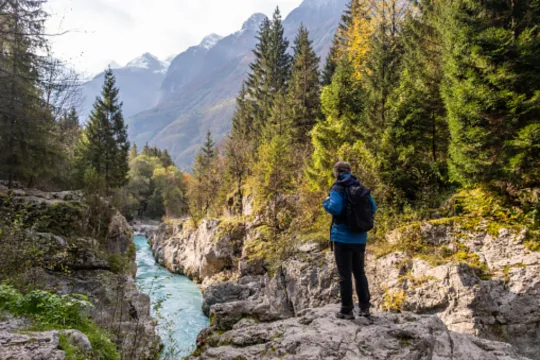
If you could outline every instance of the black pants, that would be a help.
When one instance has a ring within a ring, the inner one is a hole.
[[[334,248],[335,256],[340,279],[340,288],[342,303],[342,307],[341,311],[345,313],[352,311],[354,309],[353,298],[352,274],[354,274],[356,285],[356,290],[359,300],[359,305],[362,310],[369,310],[370,306],[370,296],[368,282],[364,269],[366,244],[349,244],[334,242]]]

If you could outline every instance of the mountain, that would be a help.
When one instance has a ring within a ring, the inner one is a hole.
[[[189,168],[206,132],[209,128],[219,141],[229,131],[236,97],[242,82],[249,70],[249,65],[253,58],[252,51],[257,42],[256,37],[260,24],[267,17],[262,14],[254,14],[245,22],[240,30],[223,38],[213,34],[207,37],[198,45],[190,48],[176,57],[172,62],[166,74],[159,92],[159,101],[156,106],[129,118],[128,122],[130,139],[138,145],[148,142],[171,153],[177,165],[185,169]],[[343,10],[348,0],[305,0],[301,5],[290,13],[284,20],[286,35],[292,46],[297,30],[301,23],[309,29],[316,51],[323,59],[326,55]]]
[[[124,116],[128,117],[155,106],[158,102],[159,92],[167,70],[168,64],[160,60],[152,54],[146,53],[129,62],[126,66],[122,67],[113,61],[110,66],[113,70],[117,80],[117,85],[120,89],[120,99],[123,103]],[[84,100],[80,110],[82,121],[86,121],[92,109],[96,97],[100,94],[104,79],[104,71],[89,81],[82,85],[82,89]]]

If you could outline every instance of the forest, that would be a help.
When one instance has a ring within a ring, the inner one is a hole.
[[[287,257],[290,239],[307,237],[327,241],[330,221],[320,206],[332,183],[332,165],[339,160],[349,161],[361,182],[371,189],[381,209],[377,219],[376,239],[405,223],[474,211],[498,223],[521,223],[537,235],[540,137],[540,4],[534,1],[495,1],[481,2],[472,0],[407,2],[394,0],[367,1],[353,0],[344,12],[328,58],[321,64],[312,48],[308,32],[301,27],[288,54],[289,42],[284,37],[279,11],[261,26],[250,72],[238,96],[231,134],[221,148],[214,146],[210,137],[197,156],[188,197],[193,219],[231,215],[241,218],[246,203],[253,204],[254,212],[263,223],[262,242],[254,246],[255,258]],[[533,235],[530,247],[539,248]]]
[[[385,231],[405,221],[430,217],[449,201],[476,189],[515,210],[532,227],[537,228],[540,133],[540,5],[535,1],[441,1],[353,0],[344,11],[328,57],[320,60],[313,50],[308,31],[301,26],[291,44],[285,37],[279,9],[260,26],[250,70],[237,97],[231,132],[225,141],[216,144],[210,130],[189,174],[176,168],[167,151],[146,145],[141,151],[129,143],[113,71],[108,68],[101,95],[96,100],[90,117],[82,126],[76,111],[78,77],[68,66],[48,55],[50,46],[42,28],[47,15],[43,10],[44,1],[24,1],[2,4],[0,67],[0,177],[8,186],[36,187],[48,190],[84,189],[88,193],[109,196],[128,218],[140,217],[161,218],[190,217],[195,224],[205,217],[241,217],[248,203],[261,219],[270,250],[289,237],[310,234],[324,239],[329,222],[320,205],[332,183],[332,164],[339,159],[349,161],[360,180],[371,189],[382,210],[378,226]]]

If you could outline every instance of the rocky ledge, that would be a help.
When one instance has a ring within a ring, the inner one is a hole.
[[[2,251],[0,255],[0,280],[8,280],[19,287],[46,290],[60,295],[69,294],[80,294],[86,296],[92,304],[90,315],[95,322],[111,334],[121,352],[130,358],[143,360],[155,358],[161,345],[150,312],[150,298],[138,290],[134,280],[136,268],[135,259],[135,247],[132,239],[133,233],[125,218],[112,206],[101,198],[87,199],[79,192],[63,192],[53,193],[34,190],[10,190],[0,185],[0,217],[5,225],[2,231]],[[27,344],[38,353],[37,344],[48,344],[45,348],[51,347],[57,337],[56,332],[42,334],[47,341],[34,341],[35,333],[19,337],[4,346],[14,347],[16,343]],[[50,356],[42,359],[55,359],[52,352]],[[24,359],[22,355],[11,358]],[[27,357],[32,360],[41,357]]]
[[[41,332],[29,331],[22,331],[31,325],[27,320],[11,317],[4,314],[2,320],[0,320],[0,360],[64,360],[66,357],[65,351],[61,350],[60,339],[61,335],[66,336],[72,344],[86,354],[93,357],[95,356],[92,346],[87,336],[76,330],[48,331]]]
[[[491,341],[449,331],[441,320],[435,316],[424,316],[407,313],[398,314],[388,313],[376,313],[371,319],[361,318],[352,321],[340,320],[334,317],[339,308],[336,304],[320,308],[303,310],[294,318],[267,323],[260,323],[254,319],[247,318],[239,322],[230,330],[224,332],[214,327],[210,327],[201,333],[198,340],[199,351],[193,354],[190,359],[209,359],[232,360],[248,359],[333,360],[418,360],[424,359],[439,360],[527,360],[509,344]]]
[[[409,312],[435,319],[453,333],[447,338],[468,339],[468,344],[488,344],[502,342],[510,344],[516,353],[534,360],[540,360],[540,253],[526,249],[527,230],[499,228],[496,232],[487,230],[482,222],[473,228],[463,228],[443,219],[402,228],[390,233],[384,248],[368,247],[367,271],[375,310],[390,312]],[[321,249],[317,243],[307,243],[298,247],[292,256],[271,273],[266,272],[257,264],[250,264],[244,259],[245,244],[253,241],[256,233],[248,223],[232,226],[218,220],[204,220],[197,229],[184,228],[182,223],[166,225],[162,224],[152,240],[155,258],[171,271],[187,275],[205,284],[203,309],[211,318],[214,329],[227,332],[244,326],[247,320],[260,322],[271,328],[273,322],[286,320],[292,322],[308,309],[339,302],[338,284],[332,252]],[[200,350],[203,357],[218,351],[210,346]],[[477,359],[499,359],[493,355]],[[257,359],[245,352],[247,359]],[[383,320],[388,315],[379,315]],[[419,249],[416,253],[409,248]]]

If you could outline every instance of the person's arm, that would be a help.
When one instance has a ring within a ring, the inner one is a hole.
[[[371,203],[372,209],[373,214],[375,214],[377,210],[377,206],[374,200],[374,199],[370,193],[369,198]]]
[[[336,191],[331,191],[329,197],[324,201],[323,205],[326,211],[331,214],[335,216],[336,216],[340,215],[343,209],[343,195]]]

